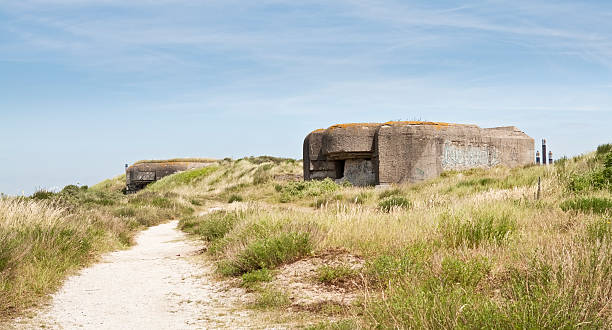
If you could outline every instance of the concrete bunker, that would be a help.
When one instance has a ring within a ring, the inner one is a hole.
[[[514,167],[533,163],[534,140],[514,126],[490,128],[481,128],[475,125],[471,125],[414,121],[370,123],[355,123],[335,125],[328,128],[313,131],[305,138],[303,147],[304,167],[304,180],[331,178],[337,180],[346,180],[355,185],[361,186],[421,181],[438,176],[441,172],[449,170],[461,170],[478,167],[487,168],[499,165]]]
[[[214,160],[196,159],[174,159],[172,160],[164,160],[142,161],[136,163],[126,168],[126,193],[132,193],[142,189],[149,184],[169,175],[179,172],[208,166],[214,163]]]

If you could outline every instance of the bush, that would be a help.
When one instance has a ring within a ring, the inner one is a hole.
[[[242,215],[242,213],[221,211],[217,211],[203,216],[195,217],[190,217],[179,220],[179,228],[184,231],[192,234],[196,234],[206,241],[211,242],[224,237],[229,231],[231,231]]]
[[[444,214],[439,224],[439,229],[447,246],[452,247],[456,247],[464,245],[470,248],[475,248],[485,243],[501,244],[506,241],[511,233],[515,231],[516,227],[516,220],[506,213],[498,214],[491,212],[478,212],[473,214],[466,219],[460,216],[452,216]]]
[[[385,212],[389,212],[394,209],[406,209],[411,207],[411,204],[409,200],[402,196],[391,196],[383,199],[379,202],[378,206],[381,211]]]
[[[340,188],[334,181],[329,178],[322,180],[315,180],[295,182],[290,182],[284,185],[276,185],[275,187],[276,191],[281,193],[280,202],[287,202],[307,196],[319,196],[325,194],[334,192]]]
[[[600,156],[612,152],[612,143],[608,143],[610,144],[603,144],[598,146],[596,151],[596,155]]]
[[[603,164],[603,168],[582,174],[576,174],[570,178],[568,187],[572,191],[578,192],[590,189],[610,189],[612,192],[612,152],[609,152],[599,158]]]
[[[42,190],[37,190],[36,192],[32,194],[31,198],[35,200],[44,200],[52,198],[57,194],[53,192],[48,190],[40,189]]]
[[[256,270],[246,273],[242,275],[242,287],[253,287],[257,284],[261,282],[269,282],[273,279],[271,271],[266,268],[261,268],[263,269]]]
[[[338,284],[343,283],[352,278],[356,275],[356,271],[347,266],[342,265],[336,266],[323,265],[316,270],[317,273],[316,278],[318,281],[327,284]]]
[[[600,213],[598,214],[608,213],[612,211],[612,200],[605,198],[590,197],[586,198],[580,198],[571,200],[567,200],[563,202],[560,206],[563,211],[575,210],[576,211],[587,212]]]
[[[311,253],[313,246],[308,233],[291,232],[287,233],[282,233],[276,236],[260,239],[253,242],[248,245],[231,260],[224,261],[219,264],[219,271],[225,275],[240,275],[255,270],[265,268],[273,268],[281,264],[295,260]]]

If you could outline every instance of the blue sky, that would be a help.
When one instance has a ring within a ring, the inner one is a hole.
[[[309,131],[341,122],[379,122],[398,119],[417,119],[477,124],[482,127],[516,125],[537,140],[546,137],[555,156],[579,154],[593,149],[599,144],[612,141],[612,1],[389,1],[361,0],[315,1],[264,0],[252,1],[217,0],[205,1],[175,0],[0,0],[0,192],[12,194],[30,193],[38,188],[58,188],[70,183],[91,184],[123,172],[123,164],[142,159],[182,157],[237,157],[265,154],[301,158],[302,139]]]

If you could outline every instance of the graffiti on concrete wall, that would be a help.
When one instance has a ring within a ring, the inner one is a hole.
[[[443,144],[442,165],[443,170],[461,169],[465,168],[480,167],[488,167],[500,164],[500,155],[496,148],[486,145],[465,145],[455,144],[449,141],[448,141]]]

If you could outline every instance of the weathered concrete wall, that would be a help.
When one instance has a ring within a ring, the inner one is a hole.
[[[354,185],[361,186],[375,185],[377,183],[376,179],[374,166],[372,160],[362,159],[347,159],[344,164],[344,169],[343,178],[350,182]]]
[[[474,125],[420,122],[389,122],[382,124],[349,124],[333,126],[326,130],[319,130],[306,137],[304,144],[304,179],[319,179],[327,177],[334,179],[345,179],[356,185],[384,184],[406,182],[416,182],[432,178],[447,170],[460,170],[478,167],[486,168],[501,165],[512,167],[533,163],[534,140],[514,127],[506,127],[482,129]]]
[[[186,162],[174,161],[170,162],[160,161],[158,162],[149,162],[137,163],[131,166],[126,169],[126,191],[129,193],[137,191],[144,188],[145,186],[162,178],[175,173],[181,171],[204,167],[212,164],[214,162]]]

